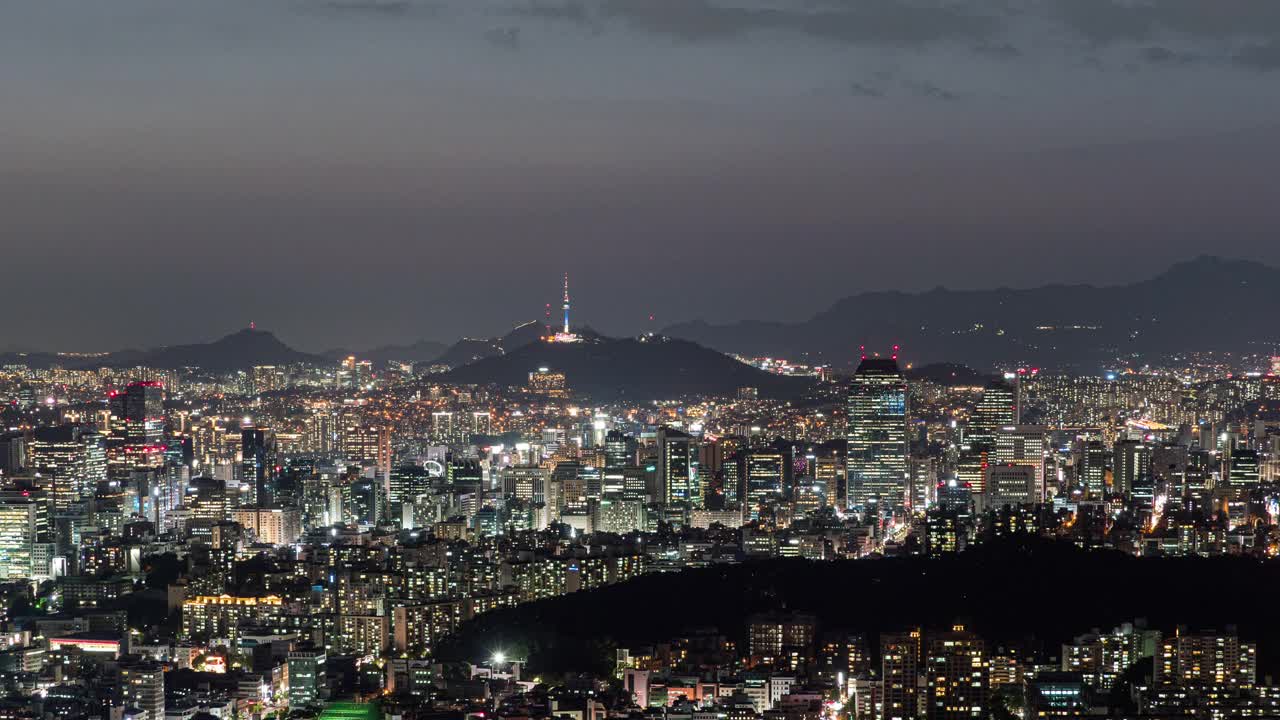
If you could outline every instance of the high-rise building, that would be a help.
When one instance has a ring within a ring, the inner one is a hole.
[[[255,507],[265,507],[274,504],[275,499],[274,484],[277,460],[276,455],[276,443],[274,435],[269,429],[250,425],[241,428],[241,484],[248,488],[248,492],[241,493],[240,504]]]
[[[68,424],[56,426],[36,428],[32,433],[27,460],[30,469],[52,479],[53,499],[55,510],[64,511],[79,500],[93,498],[100,481],[106,480],[105,439],[90,426]]]
[[[863,358],[852,379],[848,397],[848,462],[847,479],[850,507],[877,508],[884,513],[905,503],[908,478],[907,405],[907,383],[898,366],[896,355],[892,358]]]
[[[763,663],[795,670],[812,658],[815,651],[816,620],[813,616],[797,614],[762,614],[748,618],[748,633],[749,655]]]
[[[164,667],[154,663],[143,663],[120,668],[120,689],[125,708],[135,708],[141,712],[133,717],[139,720],[165,720],[165,692]]]
[[[658,432],[659,460],[658,470],[662,491],[662,501],[668,505],[692,505],[696,498],[696,477],[693,464],[693,437],[674,428],[662,427]]]
[[[1235,448],[1230,451],[1228,476],[1229,484],[1235,486],[1247,486],[1259,484],[1260,479],[1259,456],[1255,450],[1244,448]]]
[[[1113,485],[1115,493],[1128,497],[1132,496],[1135,486],[1142,480],[1151,476],[1152,446],[1144,442],[1132,440],[1122,440],[1116,442],[1114,446]]]
[[[1032,504],[1040,501],[1040,493],[1036,475],[1032,467],[1018,464],[998,464],[988,466],[986,473],[986,486],[983,496],[983,508],[999,509],[1006,505]]]
[[[999,428],[995,433],[994,452],[989,455],[988,467],[1003,466],[1023,466],[1031,468],[1034,478],[1035,496],[1027,502],[1037,502],[1045,496],[1045,458],[1048,450],[1047,439],[1047,428],[1039,425],[1011,425]]]
[[[969,425],[968,441],[972,445],[995,446],[997,432],[1002,428],[1018,424],[1019,412],[1017,395],[1013,387],[1003,380],[994,380],[986,385],[976,406]]]
[[[882,690],[883,720],[916,720],[918,713],[918,687],[917,682],[921,652],[921,634],[918,629],[907,632],[881,634]]]
[[[288,695],[290,708],[298,709],[325,699],[327,685],[325,675],[326,655],[323,649],[313,648],[298,648],[288,654],[287,662],[289,682]]]
[[[124,412],[123,418],[124,450],[127,466],[133,468],[144,468],[157,467],[163,464],[165,420],[163,402],[163,385],[158,381],[136,381],[127,385],[123,398]]]
[[[1209,687],[1248,686],[1255,684],[1257,671],[1256,646],[1251,643],[1244,643],[1232,629],[1225,632],[1190,632],[1180,627],[1174,635],[1164,637],[1156,650],[1154,680],[1156,684]]]
[[[779,451],[762,449],[745,452],[742,457],[742,481],[744,488],[744,499],[752,519],[756,518],[761,508],[781,500],[786,490],[787,455]]]
[[[628,437],[618,430],[609,430],[605,438],[605,445],[606,467],[611,468],[621,468],[632,464],[628,449]]]
[[[951,632],[931,635],[925,666],[927,685],[926,717],[930,720],[962,720],[983,718],[989,690],[989,664],[982,639],[960,626],[954,626]]]
[[[1088,498],[1093,499],[1101,499],[1107,494],[1107,476],[1112,455],[1103,443],[1096,441],[1090,441],[1083,447],[1080,457],[1078,468],[1079,483]]]
[[[415,464],[402,464],[392,468],[389,477],[387,497],[388,501],[389,518],[393,524],[398,523],[407,528],[413,527],[412,520],[413,499],[430,491],[432,479],[425,465]],[[406,515],[405,508],[410,509]]]
[[[47,577],[50,569],[41,566],[47,564],[51,539],[50,530],[49,504],[40,492],[11,490],[0,492],[0,580],[13,581]]]

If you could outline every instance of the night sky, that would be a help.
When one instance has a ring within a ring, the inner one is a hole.
[[[0,279],[10,306],[0,319],[0,348],[105,349],[211,339],[253,321],[304,350],[499,333],[557,301],[561,272],[571,272],[578,319],[613,334],[690,319],[801,319],[841,297],[867,290],[1132,282],[1202,252],[1280,263],[1280,3],[1273,0],[978,0],[946,3],[903,0],[548,0],[40,0],[0,6]]]

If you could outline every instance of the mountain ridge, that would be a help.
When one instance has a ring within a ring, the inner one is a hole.
[[[564,373],[569,390],[604,400],[630,399],[635,400],[671,399],[694,395],[730,396],[743,386],[757,387],[762,397],[787,398],[800,395],[813,384],[810,380],[772,374],[741,362],[724,354],[686,340],[661,338],[600,338],[592,342],[570,343],[535,342],[503,354],[480,359],[439,376],[441,380],[458,384],[522,386],[527,383],[529,373],[543,367]]]
[[[1091,366],[1125,357],[1138,358],[1194,348],[1239,351],[1273,339],[1259,334],[1271,324],[1264,311],[1280,302],[1280,270],[1252,261],[1203,255],[1174,264],[1149,279],[1121,285],[1057,284],[1025,289],[951,290],[940,287],[920,292],[876,291],[844,297],[802,322],[756,321],[716,324],[698,320],[672,325],[661,331],[666,335],[690,340],[724,352],[751,356],[774,355],[815,363],[848,364],[858,357],[858,347],[885,348],[900,344],[905,359],[916,363],[948,361],[982,367],[1019,362],[1058,367]],[[1223,323],[1224,308],[1231,308],[1237,323]]]

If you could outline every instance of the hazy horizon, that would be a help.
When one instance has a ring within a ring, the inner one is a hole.
[[[414,0],[117,0],[49,0],[0,8],[0,79],[6,89],[6,121],[0,133],[0,236],[7,239],[5,286],[26,304],[0,322],[0,345],[38,349],[103,350],[205,341],[253,322],[310,351],[495,334],[558,303],[561,274],[571,273],[576,319],[610,335],[688,320],[804,319],[840,298],[865,291],[1132,282],[1205,252],[1280,265],[1274,162],[1280,130],[1280,5],[1257,2],[1046,0],[1017,4],[915,0],[596,0],[591,2]]]

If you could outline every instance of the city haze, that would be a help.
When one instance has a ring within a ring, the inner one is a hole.
[[[112,349],[204,340],[254,321],[308,351],[500,333],[557,302],[561,272],[571,273],[578,320],[616,335],[688,320],[805,319],[840,298],[876,289],[1029,287],[1054,282],[1118,284],[1150,277],[1173,262],[1209,252],[1277,264],[1274,160],[1280,132],[1280,10],[1267,3],[1166,1],[1142,4],[1057,0],[1002,7],[995,3],[630,1],[480,3],[364,0],[202,3],[125,0],[108,4],[54,0],[0,9],[0,81],[6,89],[0,184],[6,287],[27,304],[0,323],[5,348]]]

